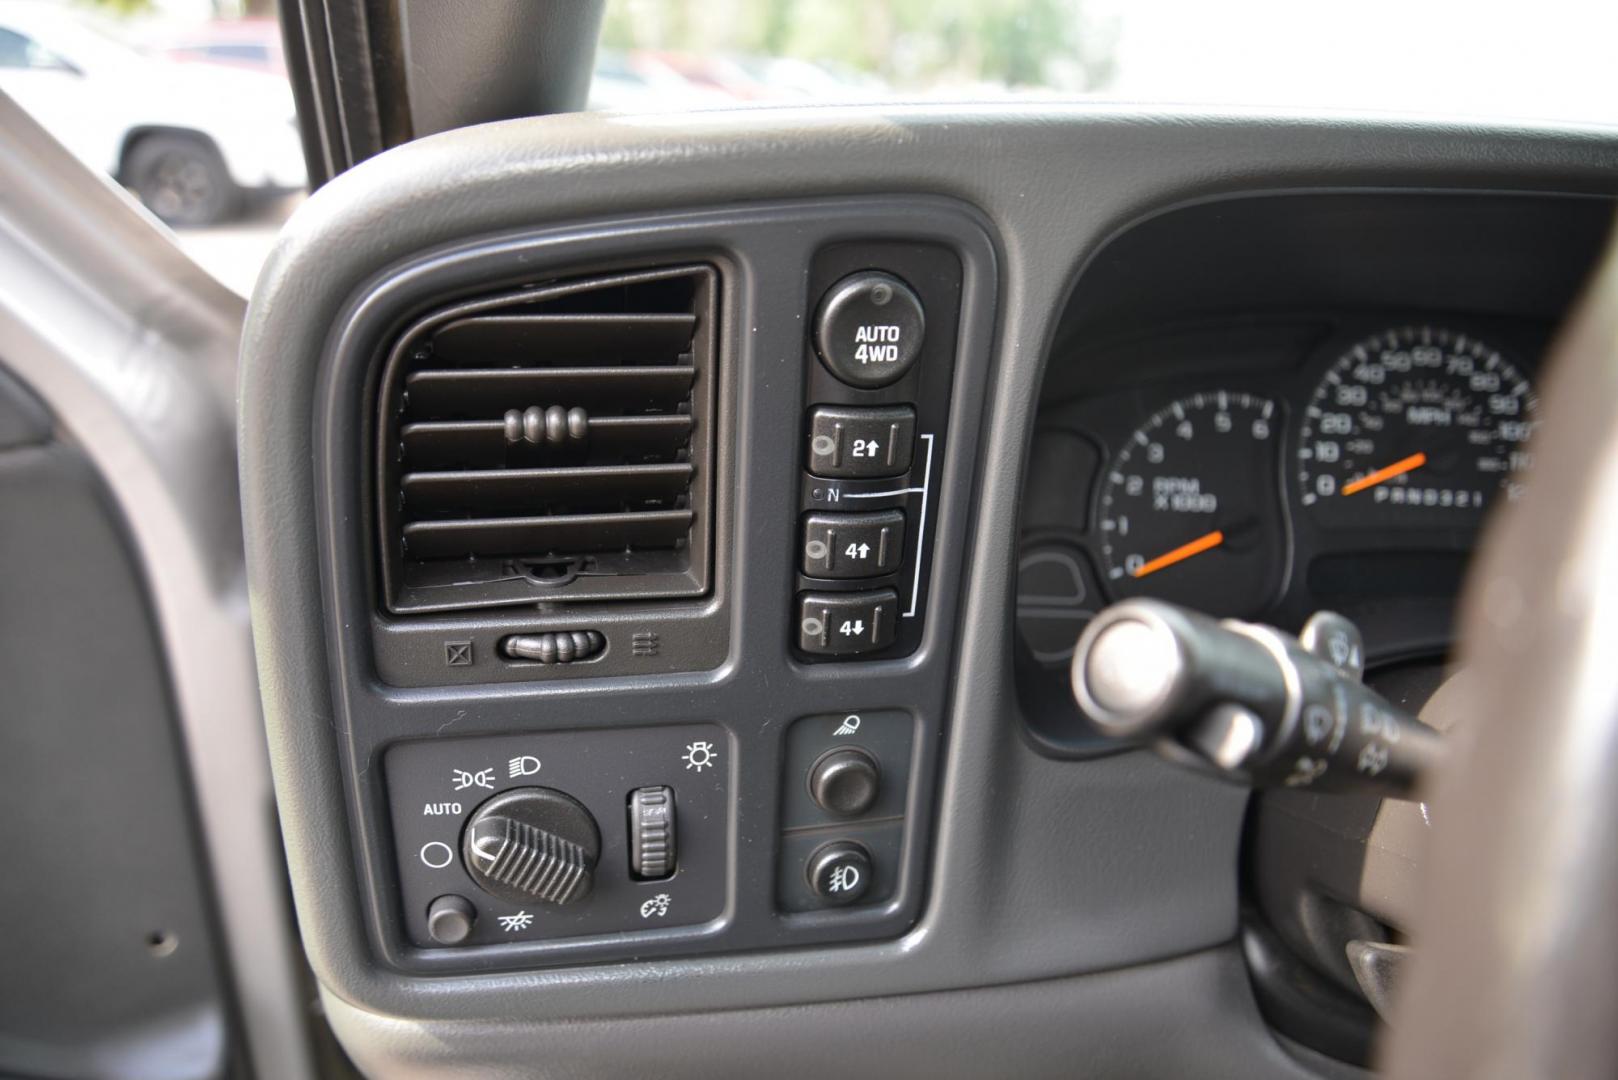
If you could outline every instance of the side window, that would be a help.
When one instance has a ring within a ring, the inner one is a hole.
[[[205,52],[210,58],[228,61],[244,61],[260,63],[268,62],[269,56],[268,47],[251,45],[215,45],[206,47]]]
[[[27,38],[8,29],[0,28],[0,69],[16,69],[30,67],[30,54],[34,44]]]
[[[0,28],[0,70],[11,69],[63,69],[69,66],[30,38],[11,30]]]

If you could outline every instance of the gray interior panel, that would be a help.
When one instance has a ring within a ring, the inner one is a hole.
[[[310,1071],[291,911],[285,888],[249,635],[234,452],[235,356],[245,304],[178,249],[172,235],[148,215],[133,213],[127,195],[106,177],[88,169],[16,105],[0,94],[0,127],[6,131],[7,154],[0,155],[0,281],[0,333],[7,368],[48,413],[55,439],[71,444],[94,468],[150,600],[150,633],[166,663],[167,687],[192,788],[210,886],[216,898],[223,977],[236,1004],[251,1066],[259,1075],[295,1077]]]
[[[493,119],[584,108],[592,70],[588,60],[594,53],[583,44],[595,42],[606,5],[600,0],[541,3],[480,0],[473,10],[439,0],[411,0],[399,8],[406,85],[413,133],[420,135]]]
[[[577,117],[506,123],[440,135],[390,152],[332,181],[296,215],[261,278],[245,330],[241,401],[243,480],[255,632],[278,799],[305,941],[339,1032],[364,1068],[390,1075],[528,1075],[639,1070],[660,1075],[712,1074],[711,1060],[736,1061],[726,1031],[747,1031],[746,1051],[774,1072],[876,1071],[835,1049],[840,1027],[864,1035],[849,1046],[884,1045],[889,1074],[978,1075],[1000,1071],[993,1048],[1015,1048],[1019,1074],[1287,1075],[1293,1068],[1256,1019],[1239,963],[1228,949],[1135,972],[1105,971],[1218,946],[1236,930],[1237,851],[1245,794],[1135,754],[1074,763],[1043,756],[1016,721],[1010,646],[1017,501],[1044,356],[1065,300],[1086,260],[1127,223],[1173,205],[1241,193],[1339,189],[1482,189],[1612,194],[1618,187],[1618,137],[1570,128],[1549,132],[1422,122],[1331,122],[1232,112],[1165,117],[1112,109],[974,107],[969,109],[789,109],[651,119]],[[957,492],[971,511],[958,637],[927,895],[914,930],[890,942],[555,970],[421,978],[379,962],[349,835],[329,649],[316,510],[317,401],[320,372],[367,282],[402,262],[482,236],[616,224],[633,215],[834,196],[945,196],[981,212],[998,247],[997,324],[973,491]],[[609,1017],[649,1018],[619,1027]]]
[[[93,468],[74,447],[53,443],[0,451],[0,683],[6,696],[0,719],[0,850],[6,854],[0,881],[0,915],[13,930],[0,980],[0,1070],[18,1075],[207,1078],[226,1074],[236,1038],[177,724],[140,572]]]
[[[0,368],[0,450],[42,443],[49,438],[51,427],[49,415],[38,401],[21,386],[12,375]]]

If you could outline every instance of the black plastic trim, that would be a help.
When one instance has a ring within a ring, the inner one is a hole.
[[[801,269],[828,245],[904,241],[946,246],[959,259],[963,283],[951,401],[983,402],[995,283],[995,250],[979,218],[958,204],[928,199],[808,202],[625,221],[492,238],[423,255],[381,277],[348,309],[321,370],[315,427],[327,633],[350,785],[351,813],[367,889],[370,938],[379,958],[396,970],[433,973],[612,959],[890,937],[910,926],[920,909],[959,595],[959,582],[976,462],[969,454],[934,460],[939,485],[922,632],[909,658],[862,662],[860,678],[792,659],[787,649],[797,558],[799,468],[802,364],[815,363],[801,336],[808,314]],[[717,266],[722,285],[718,405],[714,583],[705,600],[592,607],[588,628],[606,636],[605,652],[583,665],[512,664],[499,658],[496,642],[508,634],[581,629],[581,609],[399,620],[377,615],[368,554],[371,525],[351,508],[370,506],[359,467],[373,436],[354,427],[375,377],[376,345],[428,303],[458,291],[487,290],[540,272],[582,274],[697,258]],[[733,805],[726,910],[715,923],[614,937],[512,943],[468,958],[449,950],[405,945],[392,884],[395,868],[380,757],[397,739],[701,723],[722,725],[730,737]],[[791,719],[829,710],[897,709],[916,715],[919,730],[896,887],[882,903],[781,920],[773,903],[773,880],[781,741]],[[973,446],[981,417],[977,408],[956,406],[947,414],[947,443]],[[466,643],[475,662],[455,665],[450,647]],[[637,647],[644,634],[659,642],[654,656]],[[588,695],[565,684],[590,679]]]
[[[555,280],[539,270],[521,287],[452,303],[415,322],[392,344],[382,364],[375,405],[375,492],[383,599],[392,615],[533,604],[701,596],[709,589],[717,461],[714,450],[721,331],[716,268],[699,262]],[[622,457],[659,446],[636,435],[658,430],[683,432],[683,439],[662,443],[663,464],[627,464]],[[494,434],[495,452],[478,449],[479,462],[461,459],[461,449],[477,434]],[[504,450],[509,439],[516,447],[531,468],[507,467]],[[435,447],[451,454],[431,470],[420,460]]]

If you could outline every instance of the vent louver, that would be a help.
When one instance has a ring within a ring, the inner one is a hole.
[[[712,422],[716,345],[716,272],[708,266],[688,266],[565,281],[466,302],[430,315],[407,332],[390,355],[380,386],[378,486],[385,595],[389,609],[401,614],[540,602],[691,596],[706,592],[712,508]]]

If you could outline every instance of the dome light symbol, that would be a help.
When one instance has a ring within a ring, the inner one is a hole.
[[[716,755],[713,744],[708,741],[696,741],[689,744],[682,758],[688,770],[693,770],[700,773],[715,763]]]

